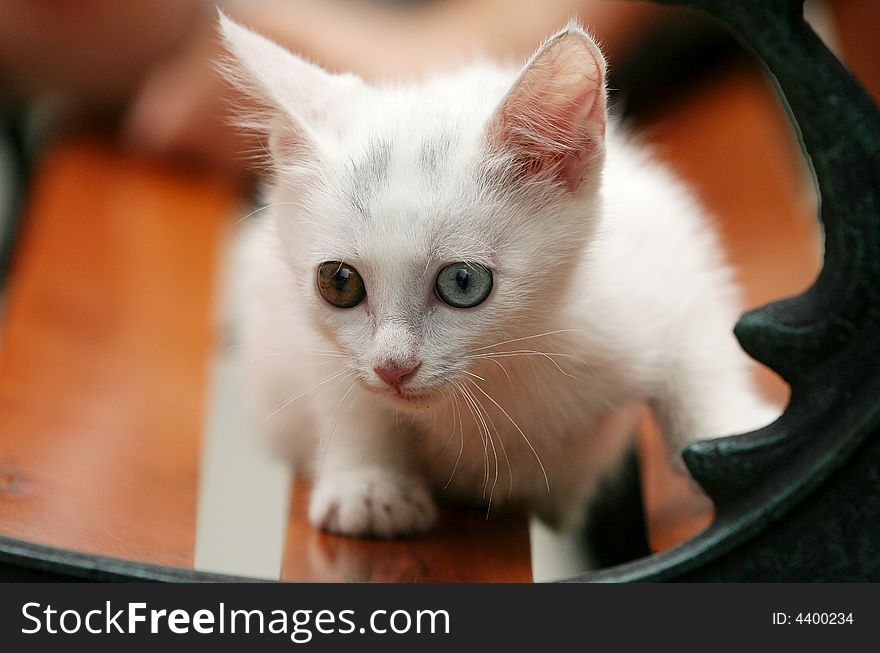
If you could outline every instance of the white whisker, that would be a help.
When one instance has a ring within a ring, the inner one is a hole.
[[[512,467],[506,449],[503,436],[494,423],[487,409],[485,413],[488,420],[498,438],[498,442],[501,447],[508,471],[508,477],[509,481],[508,486],[508,499],[512,494]],[[475,382],[471,381],[472,384],[476,385]]]
[[[508,371],[501,362],[490,356],[485,356],[484,359],[489,361],[495,364],[500,367],[507,379],[510,387],[512,389],[514,388],[513,384],[512,379]]]
[[[472,352],[481,351],[506,344],[542,337],[569,332],[586,332],[581,329],[559,329],[523,337],[503,341],[473,349]]]
[[[562,369],[558,363],[553,357],[556,356],[567,358],[583,363],[583,360],[575,356],[569,354],[554,352],[545,352],[534,350],[515,350],[513,351],[492,353],[473,354],[466,357],[476,359],[490,359],[523,356],[537,356],[542,357],[552,362],[559,372],[568,377],[579,381],[583,380]]]
[[[473,402],[473,398],[464,386],[457,382],[454,383],[459,389],[471,413],[478,430],[484,450],[484,476],[483,495],[485,495],[485,491],[488,485],[489,472],[488,447],[488,438],[484,436],[484,430],[485,424],[478,415]]]
[[[258,355],[245,361],[247,363],[252,363],[269,358],[287,356],[311,356],[331,358],[348,358],[346,355],[337,353],[329,353],[314,351],[278,351],[276,352],[270,352]]]
[[[486,517],[488,520],[491,510],[492,500],[494,495],[494,491],[498,481],[500,469],[497,452],[494,441],[487,426],[487,435],[492,449],[494,460],[494,467],[495,471],[492,485],[489,494]],[[476,396],[472,395],[472,397],[486,418],[492,426],[492,429],[500,436],[488,412]],[[476,383],[471,381],[472,384],[476,385]]]
[[[473,382],[471,383],[500,410],[516,429],[522,437],[530,449],[537,461],[541,469],[544,478],[548,493],[549,494],[551,490],[550,489],[549,479],[541,459],[531,442],[518,425],[511,417],[503,407],[502,407],[479,386]]]
[[[334,409],[334,416],[325,440],[323,433],[319,438],[320,462],[316,479],[318,480],[322,477],[327,452],[329,449],[330,442],[335,431],[342,411],[345,407],[344,403],[358,383],[356,379],[350,383],[350,384],[337,403]],[[317,483],[318,487],[322,487],[320,483]]]
[[[444,486],[444,491],[452,481],[459,464],[462,457],[464,446],[463,426],[460,408],[457,401],[454,392],[452,395],[453,402],[453,406],[456,412],[459,429],[460,439],[460,447],[458,455],[449,478]]]
[[[259,426],[247,430],[239,437],[226,457],[220,465],[225,466],[233,457],[237,455],[244,441],[250,436],[254,435],[256,431],[264,425],[273,416],[271,415],[264,419]],[[315,390],[321,385],[334,380],[337,382],[347,377],[343,374],[347,372],[351,375],[355,374],[349,370],[343,370],[333,374],[329,377],[325,378],[322,382],[309,387],[301,394],[305,394],[311,390]],[[303,395],[299,395],[291,399],[287,403],[291,403]],[[285,406],[280,406],[276,411],[282,410]]]
[[[494,482],[497,482],[498,466],[497,455],[488,425],[480,404],[477,399],[464,385],[462,389],[470,399],[484,430],[485,436],[484,440],[485,474],[482,495],[485,498],[489,480],[489,457],[488,452],[491,444],[495,461],[495,478],[492,486],[494,490]],[[489,500],[491,505],[491,493]]]
[[[232,226],[235,227],[252,216],[264,210],[279,206],[287,205],[296,206],[302,208],[306,208],[304,204],[296,202],[288,202],[276,202],[264,205],[253,210],[235,221]]]
[[[451,443],[454,437],[455,429],[455,421],[453,418],[453,427],[451,431],[450,435],[443,449],[437,459],[438,463],[445,455],[448,450]],[[444,402],[450,399],[451,395],[450,391],[447,389],[443,391]],[[437,423],[437,415],[435,414],[433,418],[433,421],[435,428]]]
[[[325,384],[346,374],[353,374],[352,370],[344,369],[334,373],[318,382],[309,386],[300,393],[288,399],[275,409],[263,420],[262,424],[264,424],[273,417],[296,401],[312,391]]]

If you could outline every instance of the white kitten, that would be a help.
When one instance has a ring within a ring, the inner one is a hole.
[[[276,174],[265,216],[250,227],[241,260],[247,393],[256,422],[281,442],[297,467],[315,478],[309,517],[317,527],[352,535],[392,536],[428,530],[435,520],[434,495],[495,505],[504,500],[525,505],[554,526],[580,526],[599,482],[616,468],[629,445],[639,406],[650,403],[675,456],[687,440],[752,430],[776,416],[752,389],[745,358],[730,332],[737,315],[736,294],[716,240],[691,194],[667,171],[613,132],[606,118],[605,61],[591,38],[573,23],[548,40],[519,73],[479,64],[414,86],[372,87],[351,75],[331,75],[223,17],[222,31],[236,61],[232,75],[267,106],[270,151]]]

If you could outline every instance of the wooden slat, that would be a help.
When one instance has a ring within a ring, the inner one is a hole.
[[[322,533],[311,527],[307,522],[308,485],[298,480],[295,485],[282,573],[283,580],[339,582],[528,582],[532,581],[528,522],[524,516],[515,514],[493,515],[487,520],[484,513],[442,508],[438,528],[426,536],[388,541],[358,539]]]
[[[193,553],[197,459],[203,416],[216,258],[224,222],[232,215],[237,199],[232,189],[194,174],[160,168],[128,158],[97,145],[70,142],[41,160],[26,214],[25,230],[9,283],[0,350],[0,534],[73,549],[189,568]]]
[[[875,0],[835,0],[829,3],[829,11],[833,18],[837,31],[842,55],[848,67],[872,95],[876,101],[880,103],[880,58],[877,54],[877,38],[880,31],[880,4]]]

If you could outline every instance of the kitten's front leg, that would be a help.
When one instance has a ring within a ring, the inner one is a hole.
[[[436,509],[425,480],[414,472],[411,457],[411,434],[395,426],[393,415],[371,398],[349,407],[334,426],[328,425],[333,434],[324,433],[313,463],[315,481],[310,500],[309,519],[313,525],[327,531],[353,536],[382,537],[387,538],[424,532],[430,529],[436,521]]]

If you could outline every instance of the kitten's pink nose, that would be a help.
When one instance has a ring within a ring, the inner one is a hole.
[[[374,366],[375,373],[387,383],[394,387],[398,387],[404,383],[416,370],[420,366],[421,362],[410,365],[399,365],[392,362]]]

